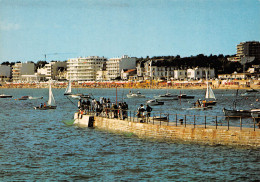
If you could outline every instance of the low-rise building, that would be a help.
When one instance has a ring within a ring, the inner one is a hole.
[[[206,79],[207,76],[208,78],[208,79],[216,77],[215,76],[215,70],[211,68],[199,68],[198,67],[191,69],[187,69],[187,79],[197,80],[202,79]]]
[[[121,72],[121,79],[124,80],[128,80],[131,76],[135,76],[137,72],[136,69],[124,70],[124,68]]]

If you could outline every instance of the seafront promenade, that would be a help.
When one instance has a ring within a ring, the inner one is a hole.
[[[72,84],[72,88],[118,88],[141,89],[196,89],[204,89],[207,87],[206,80],[202,81],[174,81],[170,82],[162,81],[139,81],[135,82],[131,81],[124,81],[102,82],[84,82],[80,83],[74,82]],[[209,83],[213,89],[246,89],[251,88],[256,89],[260,89],[260,80],[234,80],[230,81],[222,80],[210,80]],[[48,88],[49,85],[48,82],[34,83],[13,83],[2,83],[0,88]],[[66,88],[68,83],[69,82],[62,82],[54,81],[52,88]]]

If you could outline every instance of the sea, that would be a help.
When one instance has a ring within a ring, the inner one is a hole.
[[[0,89],[0,93],[12,95],[12,99],[0,99],[0,181],[260,181],[260,149],[224,146],[218,145],[213,146],[205,145],[163,142],[142,139],[124,134],[115,134],[93,128],[81,128],[77,126],[66,125],[63,121],[71,120],[75,111],[77,111],[77,99],[73,99],[63,95],[65,89],[52,89],[57,106],[56,110],[34,110],[33,106],[38,106],[48,100],[48,89]],[[131,89],[115,88],[111,89],[83,88],[81,89],[73,89],[73,93],[81,93],[88,94],[97,99],[101,97],[108,98],[113,102],[125,102],[129,104],[129,109],[135,111],[139,106],[156,95],[165,93],[194,95],[196,99],[190,100],[179,100],[167,102],[161,106],[153,106],[153,113],[168,113],[172,115],[172,123],[174,119],[174,114],[208,116],[223,116],[222,108],[232,108],[235,101],[239,109],[259,108],[259,93],[249,97],[236,96],[236,90],[214,90],[218,103],[210,110],[193,110],[189,109],[196,100],[204,98],[205,90],[188,90],[138,89],[147,98],[129,99],[125,96]],[[43,100],[16,100],[27,95],[36,97],[43,96]],[[253,123],[251,119],[242,120],[243,127],[252,127]],[[240,119],[229,120],[234,125],[240,126]],[[199,117],[195,117],[197,124],[204,123]],[[246,90],[239,90],[240,95]],[[209,119],[208,124],[215,124]],[[132,88],[132,93],[138,90]]]

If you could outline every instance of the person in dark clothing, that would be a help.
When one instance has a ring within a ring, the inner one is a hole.
[[[152,108],[148,105],[147,105],[146,109],[147,113],[147,117],[150,117],[151,115]]]

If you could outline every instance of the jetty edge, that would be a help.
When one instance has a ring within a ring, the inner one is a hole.
[[[147,139],[152,139],[169,142],[178,142],[199,144],[206,145],[217,145],[234,146],[252,148],[260,148],[260,129],[255,129],[255,132],[253,128],[243,128],[242,130],[238,127],[230,127],[228,131],[226,127],[218,127],[217,129],[213,126],[205,128],[199,125],[195,128],[188,125],[185,128],[183,125],[175,126],[162,125],[154,123],[144,123],[129,121],[130,120],[112,119],[98,116],[90,115],[79,115],[77,111],[74,115],[74,124],[83,127],[93,127],[102,130],[114,133],[118,133],[122,134],[129,133],[140,138]]]

